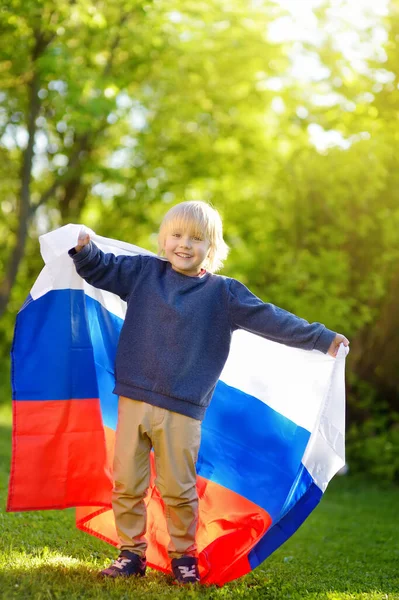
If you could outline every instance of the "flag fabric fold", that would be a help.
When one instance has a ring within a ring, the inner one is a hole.
[[[199,504],[199,523],[197,537],[201,582],[222,585],[254,569],[293,534],[319,502],[331,478],[344,464],[344,415],[345,403],[344,376],[346,349],[342,346],[336,359],[316,351],[309,352],[280,345],[241,330],[234,333],[229,356],[202,425],[202,440],[197,464]],[[12,511],[75,508],[78,528],[117,546],[117,538],[111,506],[113,450],[116,426],[118,398],[113,394],[115,353],[127,305],[113,294],[93,288],[78,276],[67,251],[76,244],[82,225],[69,225],[40,237],[41,251],[45,265],[17,317],[12,353],[13,421],[12,460],[7,510]],[[148,514],[148,564],[165,572],[170,572],[170,561],[167,555],[168,536],[162,500],[154,484],[154,471],[146,501]],[[118,254],[151,254],[136,246],[90,234],[93,240],[103,251]]]

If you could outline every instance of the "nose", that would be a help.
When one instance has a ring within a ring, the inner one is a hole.
[[[189,236],[185,236],[180,239],[180,243],[179,245],[184,248],[190,248],[191,246],[191,241]]]

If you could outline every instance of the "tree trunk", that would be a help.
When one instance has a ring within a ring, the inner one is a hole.
[[[28,228],[31,217],[30,188],[32,173],[32,166],[34,142],[36,127],[36,122],[40,109],[40,100],[38,95],[39,87],[39,77],[35,72],[29,87],[29,101],[30,111],[28,125],[28,141],[27,146],[23,154],[23,158],[21,170],[21,189],[18,210],[18,226],[16,234],[16,241],[9,262],[5,276],[0,286],[0,316],[4,313],[18,272],[19,265],[24,255],[25,245],[28,232]]]

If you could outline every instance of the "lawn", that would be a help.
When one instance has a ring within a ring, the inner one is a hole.
[[[11,422],[10,409],[2,407],[0,414],[0,599],[40,600],[133,599],[162,600],[167,598],[240,599],[291,600],[314,599],[399,600],[399,488],[379,486],[375,483],[354,481],[351,477],[335,477],[320,504],[298,532],[264,563],[249,575],[222,588],[197,586],[189,588],[176,588],[167,576],[150,569],[146,578],[121,581],[101,581],[95,574],[115,556],[115,550],[110,546],[75,529],[73,510],[8,514],[4,511],[10,459]]]

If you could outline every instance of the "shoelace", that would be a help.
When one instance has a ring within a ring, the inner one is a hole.
[[[195,566],[192,566],[191,568],[187,566],[178,566],[178,568],[183,578],[190,577],[197,577],[196,572]]]
[[[117,561],[116,559],[112,565],[112,566],[118,568],[118,569],[122,569],[128,564],[131,562],[131,559],[125,558],[118,558]]]

